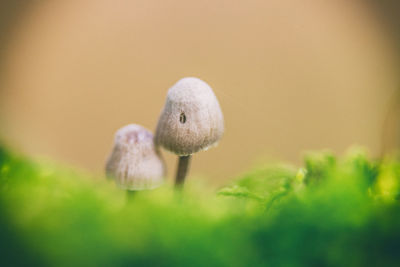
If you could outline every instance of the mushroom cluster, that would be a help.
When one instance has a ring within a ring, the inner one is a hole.
[[[114,146],[106,165],[107,176],[115,179],[117,185],[125,190],[135,191],[155,188],[161,185],[164,179],[165,173],[164,163],[157,147],[162,147],[171,152],[175,153],[179,158],[175,184],[178,188],[182,187],[188,171],[191,155],[199,151],[204,150],[216,145],[223,135],[224,129],[224,118],[218,101],[211,87],[205,82],[197,78],[188,77],[180,80],[170,88],[167,94],[167,98],[159,119],[154,138],[151,132],[139,125],[133,124],[127,125],[116,132]]]

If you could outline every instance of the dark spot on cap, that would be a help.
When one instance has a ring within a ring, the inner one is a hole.
[[[180,120],[180,123],[184,124],[186,121],[186,116],[184,112],[183,111],[180,115],[179,122]]]

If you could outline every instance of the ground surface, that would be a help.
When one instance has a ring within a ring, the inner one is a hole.
[[[263,166],[234,180],[216,193],[195,182],[189,183],[182,194],[178,194],[167,186],[151,192],[138,193],[128,200],[125,193],[116,188],[113,184],[58,164],[34,161],[14,154],[5,149],[0,149],[0,266],[234,266],[394,266],[398,266],[400,255],[400,210],[399,201],[400,163],[394,160],[371,161],[361,151],[355,149],[339,160],[327,152],[308,155],[303,168],[297,169],[285,165]]]

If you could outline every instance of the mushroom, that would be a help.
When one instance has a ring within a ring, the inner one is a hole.
[[[150,131],[139,125],[134,124],[130,124],[123,127],[116,132],[113,149],[106,163],[106,171],[107,177],[115,179],[117,186],[128,191],[135,191],[153,189],[160,186],[164,180],[165,169],[163,160],[160,155],[160,154],[155,148],[153,139],[153,135]]]
[[[180,80],[169,89],[165,105],[160,116],[156,130],[155,139],[156,146],[161,146],[179,156],[178,169],[176,175],[175,186],[182,187],[188,171],[191,155],[199,151],[204,150],[216,145],[223,135],[224,129],[224,121],[222,112],[218,101],[211,87],[205,82],[197,78],[192,77],[188,77]]]

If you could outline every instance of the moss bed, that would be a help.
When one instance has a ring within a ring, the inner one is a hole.
[[[129,198],[111,182],[60,164],[33,160],[0,148],[0,266],[209,266],[400,266],[400,209],[399,200],[400,178],[400,162],[393,159],[370,160],[362,150],[354,149],[340,159],[327,152],[309,154],[305,158],[303,167],[299,168],[281,164],[261,166],[235,179],[229,184],[216,191],[196,183],[196,177],[190,177],[190,181],[181,195],[168,186],[149,192],[141,192]]]

